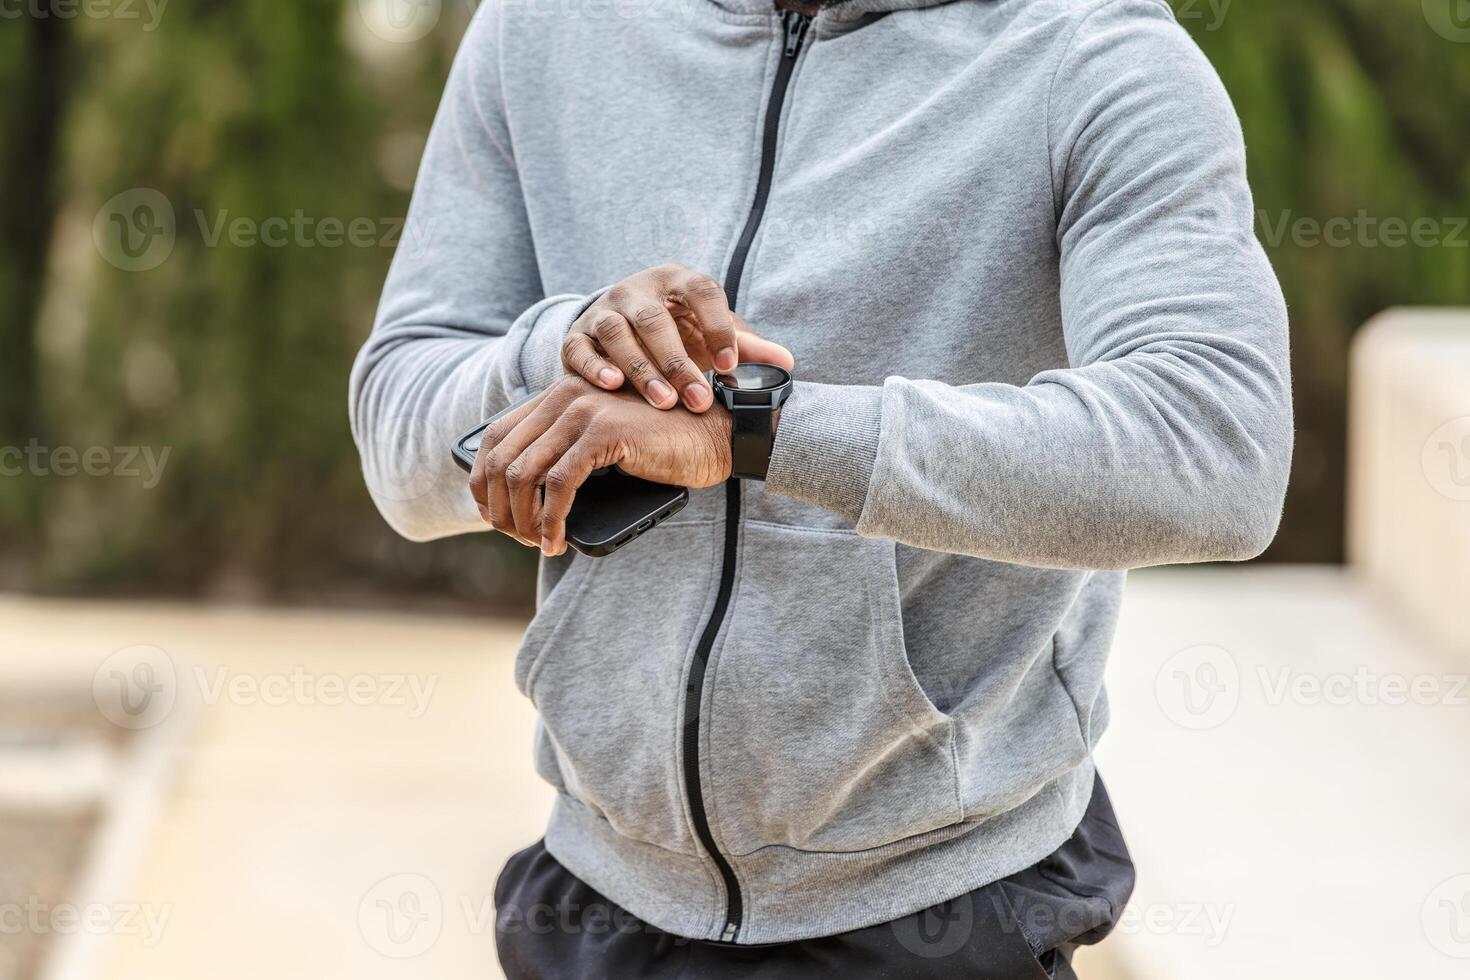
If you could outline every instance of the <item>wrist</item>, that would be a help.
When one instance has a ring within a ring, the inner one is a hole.
[[[730,411],[721,404],[716,403],[700,417],[707,422],[706,429],[710,436],[712,457],[721,482],[729,479],[733,472],[732,445],[732,429],[733,419]]]

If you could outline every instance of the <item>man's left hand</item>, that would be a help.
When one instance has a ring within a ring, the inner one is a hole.
[[[604,391],[576,376],[567,376],[485,431],[469,482],[483,518],[496,529],[550,556],[565,553],[565,522],[576,493],[594,470],[615,465],[630,475],[659,483],[696,488],[716,485],[731,476],[730,415],[721,405],[701,414],[684,411],[660,411],[634,391]]]

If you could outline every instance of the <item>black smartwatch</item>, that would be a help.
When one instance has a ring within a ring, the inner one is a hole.
[[[715,395],[731,413],[732,477],[739,479],[764,480],[767,475],[781,408],[794,390],[794,382],[789,372],[774,365],[759,363],[744,363],[727,373],[711,372],[710,379]]]

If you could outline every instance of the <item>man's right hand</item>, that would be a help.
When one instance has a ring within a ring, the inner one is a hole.
[[[713,404],[713,394],[702,373],[707,370],[729,371],[741,362],[765,362],[792,369],[795,362],[787,349],[752,332],[740,317],[730,310],[723,287],[713,278],[675,263],[641,271],[610,288],[575,321],[561,350],[563,365],[572,373],[605,390],[618,390],[629,380],[649,404],[661,409],[672,408],[681,401],[690,411],[703,412]]]

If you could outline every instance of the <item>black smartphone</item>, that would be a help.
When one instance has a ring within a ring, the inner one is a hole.
[[[596,470],[577,492],[566,522],[566,538],[569,545],[587,557],[604,557],[618,550],[685,507],[690,497],[687,488],[659,484],[631,476],[614,467]],[[458,439],[452,448],[453,459],[466,473],[472,469],[483,431],[496,420],[520,407],[518,403],[482,423]]]

